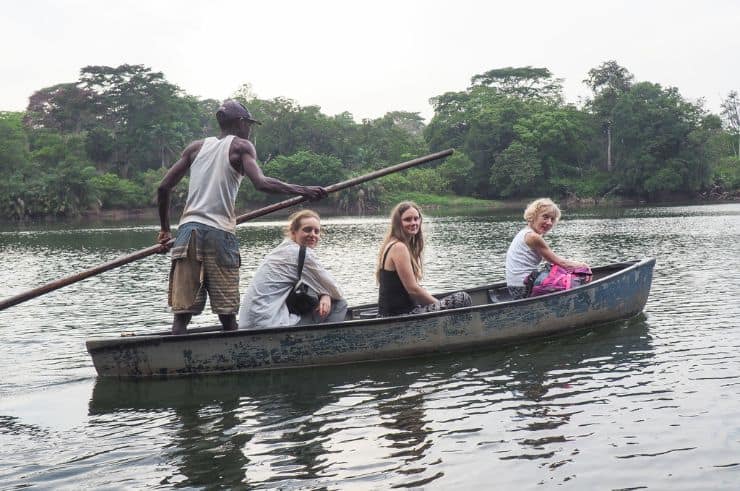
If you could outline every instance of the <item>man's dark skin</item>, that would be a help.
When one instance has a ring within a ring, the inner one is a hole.
[[[243,118],[223,124],[219,140],[229,135],[235,135],[229,150],[229,160],[232,167],[242,175],[249,178],[258,191],[275,194],[295,194],[304,196],[311,200],[323,199],[328,194],[325,188],[318,186],[304,186],[287,183],[264,175],[256,159],[256,149],[249,139],[254,122]],[[203,145],[203,139],[191,143],[186,147],[180,158],[165,175],[158,188],[158,208],[161,227],[157,240],[161,244],[166,244],[172,239],[169,216],[171,191],[187,173]],[[172,328],[173,334],[184,334],[193,315],[188,313],[175,313]],[[237,330],[236,314],[219,314],[219,318],[224,330]],[[165,253],[169,248],[162,248]]]

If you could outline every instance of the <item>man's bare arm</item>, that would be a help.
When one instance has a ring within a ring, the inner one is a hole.
[[[257,190],[268,193],[275,194],[296,194],[304,196],[312,200],[318,199],[326,197],[328,193],[323,187],[317,186],[305,186],[287,183],[275,178],[265,176],[256,159],[256,152],[253,145],[248,140],[240,139],[236,139],[232,145],[231,154],[232,162],[236,162],[240,165],[243,175],[249,178]]]
[[[194,160],[202,146],[203,141],[197,141],[190,144],[183,152],[180,158],[169,170],[161,181],[157,191],[158,201],[158,209],[160,221],[160,230],[158,238],[158,242],[163,243],[167,242],[171,238],[170,229],[169,213],[171,196],[171,191],[182,179],[187,173]]]

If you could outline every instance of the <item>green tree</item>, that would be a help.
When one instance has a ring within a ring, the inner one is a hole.
[[[627,69],[621,66],[614,60],[603,62],[599,67],[589,70],[588,77],[583,82],[589,86],[594,94],[594,98],[588,102],[587,106],[597,117],[606,136],[606,171],[611,172],[613,167],[612,156],[612,133],[614,121],[614,108],[621,96],[631,89],[634,77]]]
[[[464,153],[474,164],[469,174],[469,182],[474,183],[470,195],[491,198],[500,196],[500,187],[489,185],[493,182],[500,184],[497,177],[492,176],[492,164],[514,141],[527,140],[521,144],[525,147],[532,148],[544,157],[545,153],[538,150],[537,145],[555,142],[557,136],[550,137],[551,130],[559,125],[567,129],[568,123],[577,124],[580,120],[570,115],[576,108],[562,109],[557,97],[542,95],[531,95],[531,92],[505,93],[497,88],[484,85],[475,85],[465,92],[447,93],[431,100],[436,112],[425,132],[425,137],[431,150],[436,151],[450,146]],[[569,131],[567,140],[572,143],[577,140],[578,132]],[[556,112],[555,116],[548,118],[534,115],[545,112]],[[568,115],[568,120],[562,124],[556,121],[558,115]],[[578,159],[561,156],[559,160],[570,162]],[[547,119],[551,121],[550,128],[545,131],[544,123]],[[542,176],[544,171],[540,168],[535,175]],[[571,152],[577,152],[581,146],[576,146]],[[506,158],[507,163],[517,159]]]
[[[396,111],[388,113],[381,118],[371,120],[367,119],[362,122],[354,141],[357,147],[363,151],[354,155],[359,164],[374,169],[401,162],[427,153],[428,149],[422,135],[424,124],[418,113],[412,113]]]
[[[504,198],[520,196],[531,196],[538,193],[541,188],[542,169],[540,156],[535,148],[529,147],[519,142],[514,142],[497,156],[491,168],[490,184],[493,188],[491,194]]]
[[[168,169],[150,169],[136,175],[134,180],[140,188],[143,201],[136,206],[155,206],[157,203],[157,193],[158,187]],[[187,197],[188,181],[187,175],[172,192],[171,199],[171,204],[172,208],[180,208],[184,206]]]
[[[115,143],[112,155],[113,166],[121,177],[128,177],[130,169],[143,170],[164,166],[175,158],[185,143],[203,135],[203,108],[196,98],[184,95],[179,87],[168,82],[162,74],[142,65],[122,65],[118,67],[98,66],[87,66],[82,69],[78,86],[87,93],[91,94],[92,103],[97,109],[97,117],[101,125],[109,130]]]
[[[38,130],[31,133],[30,143],[32,164],[23,177],[24,185],[17,196],[24,204],[24,216],[41,216],[46,215],[75,216],[97,203],[97,193],[91,181],[95,173],[95,168],[86,157],[84,138],[80,135],[61,135],[51,130]]]
[[[90,179],[90,183],[95,189],[102,207],[107,209],[124,208],[133,208],[140,207],[145,204],[149,204],[142,187],[127,179],[123,179],[112,173],[107,173],[95,176]]]
[[[450,188],[450,182],[442,176],[436,169],[426,168],[417,168],[408,169],[408,179],[412,186],[407,190],[431,194],[449,194]]]
[[[738,159],[740,159],[740,98],[737,91],[731,91],[721,104],[721,115],[728,131],[735,137],[737,144],[735,148],[735,153]]]
[[[517,137],[514,127],[521,117],[529,116],[533,102],[505,95],[490,87],[478,86],[461,93],[447,93],[431,100],[435,110],[435,115],[425,131],[425,137],[432,152],[452,147],[467,155],[474,164],[470,174],[470,181],[476,184],[471,194],[482,197],[493,197],[489,184],[492,164],[497,155],[507,148]]]
[[[697,158],[707,137],[706,133],[700,133],[704,112],[700,105],[695,105],[684,100],[675,88],[664,89],[658,84],[641,81],[620,97],[614,109],[615,139],[619,144],[616,155],[621,163],[617,170],[622,184],[626,192],[654,199],[668,193],[692,191],[701,187],[706,176],[710,176],[706,160]]]
[[[95,104],[94,93],[79,86],[75,83],[62,83],[36,91],[30,97],[26,112],[25,122],[33,129],[52,129],[62,133],[78,133],[92,126],[97,125],[97,121],[99,108]]]
[[[336,157],[316,154],[309,151],[301,151],[289,156],[279,156],[263,166],[265,174],[285,181],[299,183],[305,185],[319,185],[326,186],[344,180],[346,174],[340,161]]]
[[[471,80],[471,84],[491,87],[506,95],[529,100],[536,99],[546,100],[558,103],[562,102],[562,79],[555,78],[548,68],[524,67],[509,67],[490,70],[484,73],[473,76]]]
[[[113,156],[115,149],[115,139],[111,131],[106,128],[98,126],[93,128],[87,132],[85,139],[85,149],[88,156],[92,161],[100,165],[104,169]]]
[[[437,167],[437,171],[443,179],[447,181],[452,191],[459,195],[470,195],[475,188],[475,183],[471,178],[471,172],[475,165],[470,158],[462,152],[457,152],[445,159],[442,164]]]
[[[28,138],[22,123],[23,113],[15,112],[0,112],[0,180],[6,175],[27,164],[29,160],[29,145]]]
[[[263,125],[257,128],[253,136],[260,160],[265,161],[281,156],[290,155],[303,150],[310,151],[318,154],[337,155],[334,126],[330,118],[321,113],[319,106],[312,106],[302,107],[292,100],[285,98],[276,98],[270,101],[254,99],[250,101],[241,100],[253,113],[256,119],[262,121]]]
[[[588,116],[573,106],[558,106],[550,104],[543,104],[528,116],[520,118],[514,126],[518,141],[526,147],[537,149],[538,154],[542,156],[541,165],[541,174],[546,182],[555,176],[566,176],[581,175],[589,156],[589,139],[593,135],[589,134]]]

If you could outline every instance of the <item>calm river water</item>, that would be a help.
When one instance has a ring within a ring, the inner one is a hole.
[[[171,323],[166,304],[168,257],[153,256],[0,312],[0,488],[5,489],[510,489],[738,489],[740,482],[740,204],[568,211],[548,240],[557,252],[595,265],[641,257],[657,258],[653,287],[643,315],[631,321],[566,336],[473,353],[333,368],[132,382],[98,379],[84,345],[86,338],[158,330]],[[77,228],[52,226],[0,230],[1,299],[151,245],[158,228],[153,225]],[[505,250],[521,223],[518,213],[483,216],[429,216],[425,286],[434,292],[501,280]],[[374,301],[378,293],[372,276],[376,251],[386,226],[385,217],[325,219],[326,234],[317,252],[343,286],[350,304]],[[243,291],[261,257],[280,241],[282,221],[249,223],[240,228]],[[193,325],[215,324],[217,318],[208,312]]]

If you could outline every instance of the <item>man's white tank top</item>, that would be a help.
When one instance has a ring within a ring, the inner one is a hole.
[[[179,223],[196,222],[211,226],[234,234],[236,226],[235,200],[243,176],[232,167],[229,160],[229,151],[234,135],[229,135],[221,139],[210,137],[205,139],[201,148],[190,168],[188,197]]]
[[[542,257],[528,246],[524,240],[527,233],[534,232],[531,228],[527,226],[518,232],[512,241],[508,249],[506,256],[505,268],[506,274],[506,282],[508,286],[519,287],[524,286],[524,281],[531,271],[537,267],[542,260]]]

